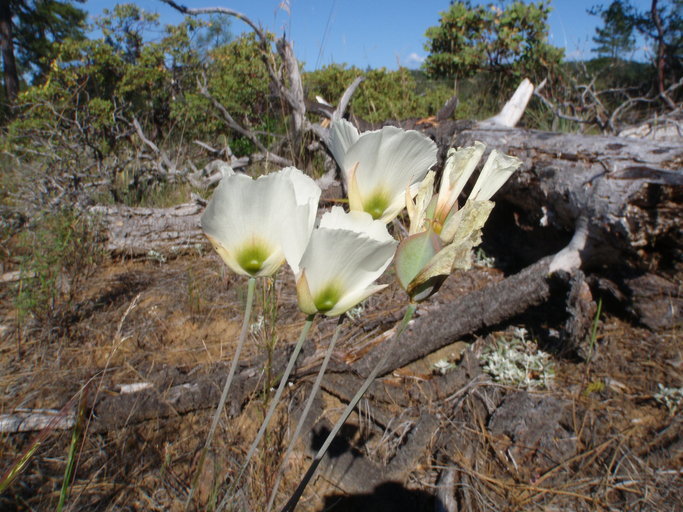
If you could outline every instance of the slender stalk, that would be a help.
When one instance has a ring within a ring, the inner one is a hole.
[[[384,366],[389,354],[393,352],[401,335],[415,312],[417,305],[416,303],[410,303],[407,309],[396,333],[386,348],[382,357],[373,370],[368,376],[361,387],[346,408],[328,436],[322,446],[316,454],[309,468],[294,493],[289,500],[281,510],[281,512],[293,512],[307,485],[314,475],[317,468],[335,437],[369,387],[373,382],[379,373],[380,369]]]
[[[228,501],[234,495],[234,490],[239,484],[247,468],[249,463],[255,452],[271,420],[286,385],[299,353],[307,336],[316,314],[308,315],[299,338],[291,355],[284,373],[268,410],[265,418],[249,450],[237,476],[233,483],[216,510],[218,512],[224,509]]]
[[[67,459],[67,463],[61,488],[59,501],[57,507],[57,512],[62,511],[70,492],[70,487],[76,465],[76,452],[80,443],[82,438],[86,412],[86,403],[88,386],[86,385],[81,397],[79,406],[77,419],[72,432],[72,438]]]
[[[243,321],[237,346],[225,384],[208,434],[198,462],[198,466],[193,479],[191,489],[185,504],[185,510],[188,510],[190,504],[192,499],[209,449],[214,437],[216,429],[226,402],[229,390],[235,374],[240,355],[244,345],[251,316],[256,278],[250,277],[248,281],[248,286],[246,302]]]
[[[267,512],[270,512],[274,503],[288,459],[297,441],[313,402],[321,385],[322,380],[332,354],[340,333],[344,317],[343,314],[340,318],[315,381],[312,388],[307,401],[283,458],[280,466],[275,484],[273,487],[267,508]]]

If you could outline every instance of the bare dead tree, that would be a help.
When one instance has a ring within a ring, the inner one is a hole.
[[[234,17],[246,23],[255,33],[260,47],[262,60],[265,66],[272,86],[291,115],[291,124],[289,134],[290,151],[293,157],[287,158],[269,151],[260,141],[254,132],[240,125],[222,104],[211,95],[205,83],[199,85],[201,94],[211,101],[213,107],[220,112],[220,117],[229,128],[246,137],[255,144],[265,158],[279,165],[292,165],[298,155],[298,151],[307,133],[311,132],[323,141],[327,139],[328,133],[325,124],[313,123],[308,118],[303,85],[299,64],[290,41],[283,36],[275,42],[275,51],[273,51],[271,40],[259,25],[243,14],[232,9],[223,7],[199,8],[189,8],[172,0],[160,0],[185,15],[196,16],[207,14],[221,14]],[[357,78],[347,89],[342,96],[336,109],[331,114],[323,113],[330,118],[341,118],[346,110],[353,94],[364,78]],[[279,56],[280,66],[275,56]]]
[[[634,94],[636,89],[627,87],[596,90],[595,76],[587,83],[575,84],[566,99],[560,102],[554,102],[542,92],[543,84],[535,89],[533,93],[552,113],[555,118],[574,122],[584,127],[595,126],[599,128],[603,134],[618,134],[629,124],[626,120],[626,115],[638,106],[660,104],[664,101],[665,111],[657,114],[656,119],[660,121],[664,119],[674,118],[680,115],[683,105],[673,103],[670,99],[674,92],[683,86],[683,78],[659,93],[650,95]],[[614,106],[615,98],[621,98],[621,102]],[[647,119],[640,124],[647,124],[653,120]]]

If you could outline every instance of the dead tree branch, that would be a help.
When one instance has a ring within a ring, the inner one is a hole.
[[[519,85],[510,99],[505,104],[499,113],[495,116],[483,121],[484,124],[492,124],[511,128],[515,127],[521,118],[532,95],[535,90],[531,81],[526,78]]]
[[[216,110],[221,113],[221,118],[229,128],[249,139],[262,153],[266,159],[271,161],[278,165],[288,166],[293,164],[291,161],[278,155],[271,153],[260,141],[256,134],[240,125],[235,120],[225,107],[210,93],[205,82],[198,82],[198,87],[201,94],[208,99]]]
[[[683,78],[666,89],[655,95],[633,95],[633,88],[614,88],[598,91],[595,87],[595,77],[587,84],[577,84],[573,86],[576,93],[574,101],[565,101],[560,105],[555,103],[541,93],[540,87],[535,90],[534,94],[553,114],[556,118],[575,122],[585,126],[592,124],[600,128],[604,134],[617,134],[623,127],[625,114],[638,104],[659,104],[663,102],[669,115],[673,115],[681,111],[681,105],[677,105],[670,99],[673,93],[683,85]],[[608,97],[625,99],[615,107],[608,107],[603,98]],[[666,113],[659,116],[666,117]]]
[[[165,151],[159,148],[156,144],[146,137],[138,120],[134,116],[133,121],[133,125],[138,136],[144,144],[150,148],[159,159],[156,164],[157,169],[163,176],[174,176],[184,173],[179,173],[175,162],[170,159]]]
[[[353,95],[358,87],[366,78],[362,76],[359,76],[354,80],[344,92],[341,97],[339,102],[337,108],[332,115],[332,120],[337,120],[341,119],[344,115],[347,109],[351,99]]]
[[[189,8],[172,0],[160,0],[186,15],[196,16],[204,14],[223,14],[237,18],[249,25],[256,35],[260,44],[262,59],[267,70],[272,85],[287,105],[292,113],[293,130],[292,134],[294,147],[300,142],[305,131],[311,129],[305,116],[306,112],[303,88],[298,64],[291,43],[284,38],[279,39],[276,44],[277,51],[283,61],[286,72],[286,79],[275,66],[270,40],[262,29],[248,17],[243,14],[231,9],[222,7],[202,8]],[[266,152],[261,143],[256,141],[255,135],[241,127],[217,101],[210,96],[205,85],[200,85],[200,92],[211,100],[214,107],[219,109],[224,119],[231,128],[252,140],[267,158],[280,165],[292,165],[287,159]]]

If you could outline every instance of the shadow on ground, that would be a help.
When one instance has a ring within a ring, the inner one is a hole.
[[[424,491],[406,489],[402,484],[395,482],[387,482],[377,486],[372,493],[351,495],[337,494],[326,496],[321,512],[378,512],[382,511],[401,512],[415,512],[439,510],[435,507],[437,498]]]

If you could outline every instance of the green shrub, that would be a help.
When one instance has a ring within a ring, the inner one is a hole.
[[[334,64],[313,72],[305,73],[304,80],[309,99],[313,101],[318,94],[334,105],[356,77],[364,75],[365,79],[356,91],[350,103],[350,112],[369,122],[380,122],[390,119],[399,120],[434,115],[452,95],[450,87],[439,81],[426,81],[423,76],[419,84],[416,78],[417,74],[404,67],[392,72],[384,68],[368,70],[364,72],[354,67],[348,68],[344,65]]]

